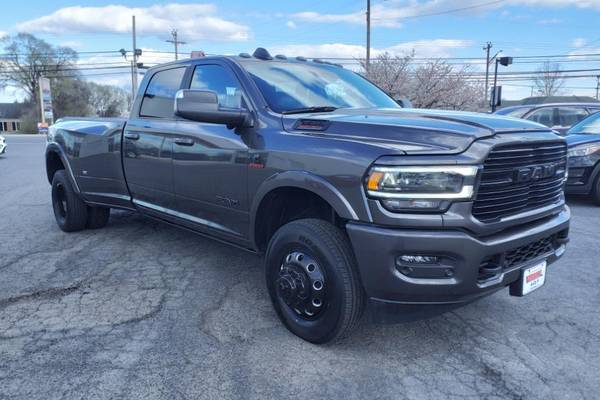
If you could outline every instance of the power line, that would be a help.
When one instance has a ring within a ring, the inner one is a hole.
[[[497,0],[489,2],[477,4],[470,6],[452,9],[437,12],[425,13],[414,15],[402,17],[373,18],[373,20],[400,20],[420,18],[425,17],[436,16],[453,13],[475,9],[479,8],[486,7],[504,2],[504,0]]]

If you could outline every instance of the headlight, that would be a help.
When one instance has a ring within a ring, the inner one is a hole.
[[[369,196],[380,199],[385,207],[393,211],[399,211],[405,209],[433,210],[442,208],[442,206],[449,204],[448,200],[467,200],[473,197],[475,178],[478,171],[478,166],[423,166],[389,167],[374,166],[367,177],[366,188]]]
[[[568,157],[583,157],[588,156],[595,152],[600,151],[600,143],[588,143],[586,144],[578,145],[573,147],[569,149],[567,153]]]

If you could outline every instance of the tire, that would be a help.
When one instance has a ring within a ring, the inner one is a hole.
[[[86,205],[77,195],[74,191],[70,182],[64,170],[59,170],[54,175],[52,183],[52,201],[55,218],[60,229],[66,232],[73,232],[83,230],[86,226],[88,214]]]
[[[597,178],[596,178],[593,186],[591,192],[593,202],[598,206],[600,206],[600,173]]]
[[[363,313],[365,305],[365,297],[354,255],[351,249],[349,241],[340,229],[325,221],[314,219],[303,219],[291,222],[278,229],[269,243],[265,259],[265,269],[267,286],[272,303],[281,321],[294,334],[307,341],[318,344],[338,341],[350,335],[357,325]]]
[[[110,214],[110,208],[102,207],[96,207],[88,206],[87,215],[86,228],[91,229],[98,229],[102,228],[106,226],[108,222]]]

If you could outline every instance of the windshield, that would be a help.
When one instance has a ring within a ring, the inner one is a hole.
[[[580,122],[580,123],[572,127],[568,132],[568,134],[600,134],[600,113],[596,113]]]
[[[248,60],[241,63],[253,79],[272,110],[281,113],[297,111],[332,111],[337,108],[399,108],[398,104],[389,96],[370,82],[354,72],[333,65],[319,64],[303,62],[269,62]]]

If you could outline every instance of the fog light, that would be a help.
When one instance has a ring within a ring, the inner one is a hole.
[[[401,255],[397,257],[397,264],[438,264],[438,257],[434,256],[412,255]]]

